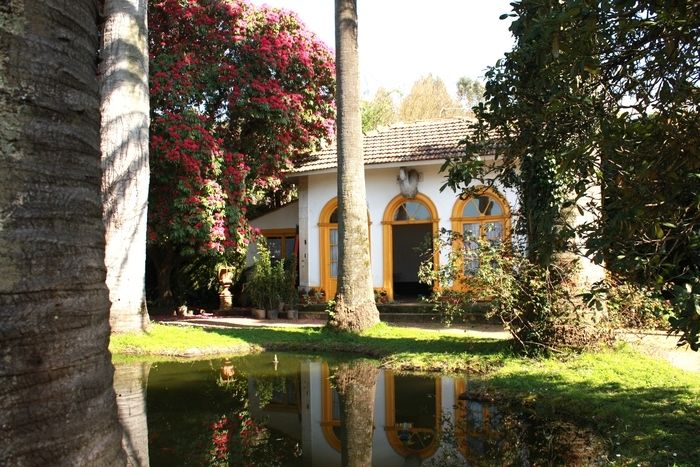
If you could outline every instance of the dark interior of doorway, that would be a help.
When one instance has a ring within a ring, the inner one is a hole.
[[[432,223],[416,224],[394,225],[392,233],[393,241],[393,278],[394,300],[401,301],[416,301],[423,297],[428,297],[433,289],[430,285],[419,283],[418,274],[420,263],[427,258],[432,258]]]

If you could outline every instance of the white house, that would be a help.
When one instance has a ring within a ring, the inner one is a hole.
[[[429,292],[427,287],[418,283],[419,249],[428,245],[424,240],[437,235],[442,228],[489,238],[510,236],[511,213],[516,202],[515,192],[490,189],[476,199],[463,200],[448,189],[440,191],[446,176],[438,171],[445,158],[461,155],[464,149],[458,144],[468,132],[468,121],[464,119],[447,119],[394,125],[365,135],[363,145],[371,247],[371,273],[375,289],[384,290],[391,299],[412,298]],[[272,250],[280,256],[287,256],[298,248],[300,287],[304,289],[319,288],[330,298],[335,296],[338,260],[337,229],[337,160],[335,144],[313,155],[289,176],[298,186],[299,200],[250,222],[267,237]]]

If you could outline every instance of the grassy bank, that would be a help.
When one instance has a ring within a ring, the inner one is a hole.
[[[111,349],[117,359],[126,355],[198,356],[270,350],[286,350],[307,352],[334,351],[352,352],[377,359],[385,367],[394,369],[450,372],[477,371],[487,391],[494,391],[530,410],[540,418],[573,421],[598,433],[609,447],[611,463],[618,465],[700,465],[700,446],[697,441],[700,430],[700,375],[676,369],[665,362],[642,355],[628,347],[555,359],[531,359],[513,355],[506,340],[477,338],[464,333],[449,333],[381,325],[360,336],[343,335],[312,328],[275,328],[209,329],[154,325],[147,335],[113,335]]]
[[[112,336],[110,350],[118,357],[125,355],[176,357],[197,357],[267,350],[349,352],[378,359],[384,367],[399,370],[455,372],[472,371],[483,372],[503,364],[510,354],[508,342],[503,340],[479,338],[460,333],[449,333],[411,328],[393,327],[381,324],[360,336],[341,334],[317,328],[201,328],[159,325],[155,324],[146,334],[138,335],[125,334]]]

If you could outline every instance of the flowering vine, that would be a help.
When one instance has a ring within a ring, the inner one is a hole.
[[[307,30],[294,14],[265,7],[259,8],[241,0],[162,0],[149,3],[151,123],[150,151],[151,161],[148,236],[150,244],[188,254],[200,253],[219,254],[244,251],[252,234],[245,214],[254,201],[254,192],[271,184],[304,155],[315,149],[330,136],[334,123],[334,65],[332,55],[326,46]]]

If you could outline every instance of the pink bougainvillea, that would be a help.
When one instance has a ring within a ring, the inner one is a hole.
[[[255,7],[242,0],[157,0],[149,3],[151,122],[151,175],[148,240],[151,244],[175,249],[182,253],[242,251],[252,235],[245,216],[255,190],[265,186],[331,135],[334,115],[334,62],[328,48],[303,26],[294,14],[278,10]]]

